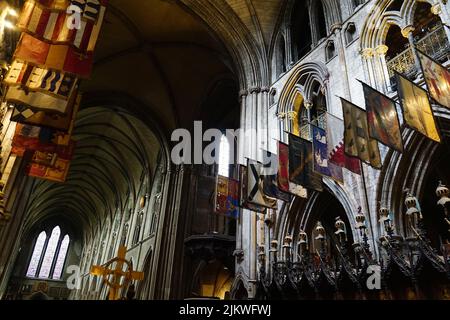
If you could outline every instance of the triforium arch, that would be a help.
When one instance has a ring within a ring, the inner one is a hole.
[[[290,132],[299,134],[299,118],[301,115],[303,107],[314,107],[313,103],[318,91],[323,95],[325,106],[329,100],[327,87],[329,76],[326,66],[320,63],[306,63],[297,67],[292,73],[286,83],[283,90],[280,94],[278,104],[278,115],[285,120],[281,122],[281,132]]]
[[[407,0],[403,1],[387,0],[378,0],[375,3],[365,23],[361,33],[360,45],[360,49],[366,76],[366,82],[382,91],[387,92],[392,91],[392,85],[390,81],[392,76],[392,72],[388,67],[388,59],[392,54],[392,50],[387,42],[387,38],[393,28],[397,28],[406,47],[412,46],[417,47],[417,36],[415,33],[419,31],[414,28],[417,9],[425,8],[431,16],[435,16],[437,20],[442,20],[445,14],[437,0]],[[445,27],[441,29],[447,43],[448,33]],[[413,66],[416,62],[414,56],[409,57]],[[404,74],[404,70],[396,70]]]

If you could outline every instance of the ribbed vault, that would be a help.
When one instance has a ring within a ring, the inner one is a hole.
[[[55,216],[71,221],[73,225],[78,226],[87,231],[91,227],[101,227],[107,216],[112,217],[117,209],[123,212],[130,206],[134,206],[141,192],[144,181],[148,181],[155,169],[161,149],[159,140],[146,124],[124,109],[98,106],[84,109],[79,113],[74,132],[74,139],[77,144],[75,156],[72,162],[67,182],[63,184],[37,180],[33,182],[33,189],[27,204],[28,218],[28,225],[32,226],[35,222]]]

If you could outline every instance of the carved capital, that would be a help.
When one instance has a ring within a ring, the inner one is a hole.
[[[362,54],[363,58],[368,59],[372,58],[374,55],[375,51],[371,48],[366,48],[361,51],[361,56]]]
[[[245,97],[249,94],[248,91],[249,90],[244,89],[239,92],[239,97],[241,98]]]
[[[410,25],[408,26],[407,26],[401,30],[401,32],[403,36],[403,37],[408,38],[411,33],[415,30],[415,27],[411,25]]]
[[[261,92],[261,88],[259,87],[253,87],[249,89],[249,92],[250,94],[259,93]]]
[[[333,24],[330,29],[332,33],[339,32],[341,29],[342,31],[342,24],[340,23],[335,23],[337,24]]]
[[[389,49],[389,47],[385,45],[381,45],[377,46],[375,50],[378,55],[385,55]]]
[[[313,102],[309,100],[305,100],[304,103],[305,108],[309,110],[310,109],[313,107]]]
[[[431,8],[431,12],[436,15],[440,15],[442,13],[442,9],[440,4],[438,3],[434,4]]]

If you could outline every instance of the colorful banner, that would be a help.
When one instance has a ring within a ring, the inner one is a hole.
[[[75,142],[71,140],[69,135],[46,128],[17,124],[15,134],[12,143],[12,153],[20,157],[24,156],[26,151],[49,153],[55,153],[60,159],[70,160],[73,158],[75,147]]]
[[[68,105],[67,114],[49,114],[45,112],[35,110],[25,105],[16,105],[11,116],[11,121],[17,122],[22,124],[26,124],[36,126],[41,126],[46,127],[60,131],[69,132],[71,129],[73,122],[78,112],[79,106],[81,99],[81,95],[76,96],[74,95]]]
[[[74,48],[66,45],[54,45],[38,39],[26,33],[23,33],[17,47],[15,54],[16,59],[25,61],[31,64],[44,69],[51,69],[66,73],[70,73],[81,78],[88,78],[91,74],[93,63],[93,52],[81,53]]]
[[[238,218],[239,214],[239,182],[235,180],[219,175],[217,179],[216,202],[216,212],[233,218]]]
[[[322,177],[313,171],[313,152],[312,143],[299,137],[289,134],[289,177],[290,181],[297,185],[299,185],[309,189],[321,192],[323,192]]]
[[[365,94],[367,120],[369,128],[369,136],[377,140],[387,146],[399,152],[403,152],[403,143],[401,133],[400,124],[395,102],[383,94],[372,88],[366,84],[361,82],[363,86],[364,96]]]
[[[361,169],[360,160],[357,158],[347,156],[344,151],[344,122],[340,119],[329,113],[327,113],[327,134],[328,152],[328,156],[330,163],[335,164],[336,171],[332,175],[338,177],[343,176],[343,172],[338,168],[345,168],[350,171],[356,174],[361,174]],[[333,171],[333,166],[329,168]]]
[[[278,175],[279,165],[278,156],[267,151],[264,151],[263,172],[264,172],[263,177],[263,191],[266,196],[270,198],[275,198],[287,202],[291,201],[291,197],[289,193],[281,191],[278,186]]]
[[[344,137],[345,152],[347,155],[357,157],[373,167],[379,169],[382,167],[381,158],[377,142],[377,141],[369,137],[369,132],[366,112],[350,102],[342,98],[341,98],[343,110],[345,130]]]
[[[278,186],[281,192],[288,193],[301,198],[307,198],[308,196],[307,190],[302,186],[289,181],[289,146],[281,142],[278,142],[278,159],[279,163],[278,176]]]
[[[313,139],[314,165],[314,171],[324,176],[329,177],[338,182],[343,182],[343,172],[342,168],[335,164],[330,161],[328,152],[329,148],[328,149],[327,132],[323,129],[312,125]]]
[[[266,196],[263,191],[263,181],[262,177],[263,173],[263,165],[253,160],[248,159],[248,172],[247,176],[248,180],[247,186],[248,190],[248,196],[247,198],[248,202],[255,204],[255,205],[265,207],[271,209],[277,209],[277,200]]]
[[[35,154],[30,164],[27,169],[27,175],[31,177],[62,183],[65,182],[70,168],[70,161],[65,159],[57,158],[54,165],[52,166],[43,165],[39,163],[39,155]]]
[[[313,148],[314,155],[313,160],[313,168],[315,172],[328,177],[331,177],[331,172],[329,168],[328,151],[327,145],[326,134],[325,130],[315,126],[312,126]]]
[[[50,6],[44,5],[32,0],[28,0],[24,5],[18,20],[18,28],[38,39],[54,44],[61,44],[74,46],[78,50],[85,53],[94,51],[105,14],[106,9],[105,5],[95,4],[95,7],[88,8],[87,14],[83,14],[84,8],[81,1],[77,1],[79,7],[82,14],[80,21],[74,17],[75,11],[67,13],[67,9],[70,3],[67,1],[63,1],[55,6],[55,2]]]
[[[419,132],[434,141],[441,142],[440,136],[434,117],[427,93],[424,89],[420,88],[408,79],[396,72],[396,78],[400,103],[403,110],[403,117],[406,124],[411,128]]]
[[[419,59],[421,63],[423,75],[428,88],[428,90],[431,96],[436,102],[445,107],[450,109],[450,72],[443,66],[439,63],[435,61],[431,58],[417,50]]]
[[[267,208],[252,203],[248,201],[248,168],[245,166],[241,165],[240,168],[239,172],[240,182],[240,205],[242,208],[247,209],[251,211],[262,213],[266,212]]]

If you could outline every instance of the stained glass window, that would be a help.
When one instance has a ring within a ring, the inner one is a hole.
[[[49,278],[50,272],[54,258],[57,248],[60,236],[60,229],[57,225],[53,230],[46,249],[44,257],[39,273],[39,278]]]
[[[56,262],[53,274],[53,279],[57,280],[61,279],[61,277],[64,265],[66,258],[69,245],[70,241],[70,239],[68,235],[66,235],[63,240],[61,244],[58,256]]]
[[[63,238],[60,226],[53,227],[53,230],[49,238],[47,234],[44,230],[38,236],[30,261],[27,271],[26,276],[33,278],[37,277],[43,279],[49,279],[51,274],[53,280],[60,280],[62,276],[65,263],[70,243],[70,237],[66,234]]]
[[[47,236],[45,232],[43,232],[45,231],[41,232],[37,239],[29,265],[26,276],[29,277],[35,277],[39,264],[40,258],[41,258],[45,243]]]
[[[219,164],[218,173],[220,176],[229,177],[230,156],[230,145],[228,140],[226,136],[224,135],[223,135],[220,142],[219,159]]]

